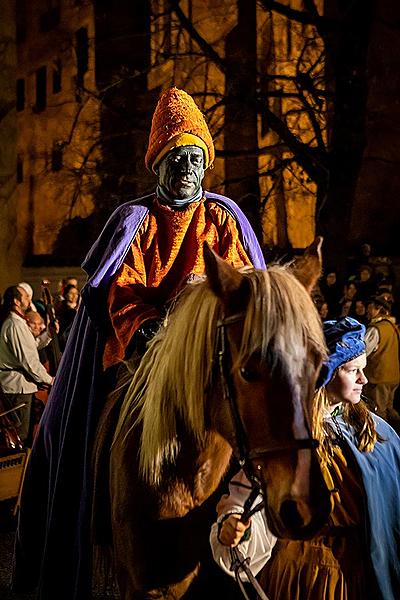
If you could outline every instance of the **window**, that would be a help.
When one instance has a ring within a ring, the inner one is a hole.
[[[59,171],[62,169],[63,165],[63,149],[61,144],[57,143],[53,148],[52,153],[51,163],[51,167],[52,171]]]
[[[23,79],[18,79],[16,83],[16,110],[19,111],[23,111],[25,107],[25,80]]]
[[[55,66],[53,68],[53,75],[52,86],[53,94],[56,94],[60,92],[62,88],[62,71],[61,60],[60,62],[59,60],[55,62]]]
[[[76,43],[77,69],[77,75],[76,79],[78,87],[83,87],[84,83],[84,75],[88,69],[88,33],[87,28],[81,28],[75,33]]]
[[[47,105],[47,72],[46,65],[37,69],[36,74],[36,101],[35,108],[36,112],[40,112],[44,110]]]
[[[18,155],[17,160],[16,177],[17,183],[22,183],[23,181],[23,160],[21,156],[19,156]]]

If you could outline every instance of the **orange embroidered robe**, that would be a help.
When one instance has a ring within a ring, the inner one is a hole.
[[[181,210],[174,210],[155,201],[138,232],[124,261],[114,277],[108,296],[108,308],[112,327],[107,340],[103,361],[105,369],[125,359],[125,351],[135,332],[146,320],[163,318],[167,304],[182,288],[191,277],[204,274],[205,268],[203,252],[204,240],[222,257],[235,267],[239,267],[251,264],[241,242],[235,220],[228,212],[214,202],[202,200],[193,203]]]

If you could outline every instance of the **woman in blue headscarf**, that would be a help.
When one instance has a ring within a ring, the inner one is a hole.
[[[225,570],[229,571],[229,546],[238,546],[258,569],[268,561],[260,576],[262,586],[271,600],[395,600],[400,597],[400,438],[386,422],[370,412],[362,399],[362,389],[367,381],[363,371],[366,364],[364,335],[365,327],[354,319],[346,317],[336,321],[326,321],[323,325],[329,356],[321,371],[316,393],[313,423],[313,436],[320,442],[319,449],[321,465],[332,494],[332,511],[328,522],[320,533],[311,540],[278,540],[270,554],[273,542],[264,517],[259,513],[253,516],[250,523],[241,524],[239,506],[246,497],[246,489],[231,482],[231,495],[222,500],[218,518],[211,535],[211,543],[215,559]],[[266,539],[269,543],[266,553]]]

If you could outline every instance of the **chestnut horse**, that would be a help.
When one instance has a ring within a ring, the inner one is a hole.
[[[296,266],[273,266],[264,271],[249,269],[237,271],[206,248],[206,279],[187,286],[160,331],[151,343],[136,372],[123,402],[110,453],[110,492],[113,554],[119,590],[123,600],[191,597],[201,557],[206,550],[211,522],[215,519],[215,504],[221,492],[218,487],[227,470],[233,453],[252,480],[258,483],[265,496],[266,515],[272,532],[278,536],[300,539],[312,536],[327,519],[330,508],[330,495],[322,476],[310,430],[310,415],[315,382],[325,351],[320,319],[305,286],[311,289],[319,275],[319,238]]]

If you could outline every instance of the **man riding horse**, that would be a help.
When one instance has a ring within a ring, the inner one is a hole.
[[[91,598],[91,551],[90,524],[93,487],[91,464],[95,434],[108,392],[112,389],[118,368],[133,354],[140,355],[163,319],[166,307],[187,282],[204,273],[204,242],[236,268],[252,264],[259,269],[265,267],[261,249],[245,216],[233,201],[225,197],[202,191],[204,171],[214,162],[214,145],[204,117],[191,97],[182,90],[172,88],[163,93],[154,112],[145,165],[157,175],[156,192],[123,204],[113,213],[82,265],[89,278],[82,292],[82,301],[34,445],[25,479],[16,545],[14,580],[14,590],[26,591],[38,588],[40,599],[79,600]]]

